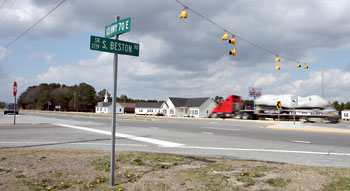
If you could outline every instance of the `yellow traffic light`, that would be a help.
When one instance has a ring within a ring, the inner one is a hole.
[[[304,67],[306,69],[309,67],[305,64]]]
[[[296,66],[300,68],[301,66],[301,65],[298,61]]]
[[[275,61],[276,59],[276,62],[280,62],[280,59],[277,54]]]
[[[180,19],[185,18],[187,18],[186,6],[179,16]]]
[[[235,36],[233,35],[231,39],[229,41],[230,44],[235,44]]]
[[[225,33],[222,37],[222,40],[228,40],[228,35],[226,30]]]
[[[280,70],[280,68],[277,64],[275,68],[276,70]]]
[[[229,54],[235,56],[236,54],[236,52],[235,47],[233,50],[229,51]]]

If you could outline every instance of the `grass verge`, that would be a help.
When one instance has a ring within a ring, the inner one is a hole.
[[[110,169],[109,162],[110,157],[109,152],[101,151],[73,150],[22,149],[0,149],[0,190],[27,190],[31,191],[50,190],[85,190],[119,191],[178,190],[206,191],[219,190],[334,190],[350,190],[350,169],[340,168],[315,167],[283,164],[208,158],[201,158],[175,155],[132,152],[120,152],[116,154],[115,186],[109,186]]]

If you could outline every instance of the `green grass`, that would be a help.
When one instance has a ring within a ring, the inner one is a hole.
[[[255,183],[255,182],[253,178],[247,177],[237,177],[237,181],[243,182],[244,183],[244,187],[248,187],[256,184]]]
[[[334,182],[330,183],[329,185],[325,186],[324,190],[327,191],[341,191],[350,190],[350,178],[346,178],[343,177],[339,178]]]
[[[284,187],[291,182],[290,180],[286,180],[282,178],[269,178],[271,179],[267,179],[266,182],[268,184],[273,187]]]

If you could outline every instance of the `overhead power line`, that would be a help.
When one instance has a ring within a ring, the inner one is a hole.
[[[240,39],[245,42],[268,53],[273,55],[274,56],[288,60],[293,62],[306,64],[305,62],[301,62],[295,59],[284,56],[282,56],[274,51],[271,50],[255,43],[243,37],[232,32],[231,32],[207,17],[203,15],[197,11],[189,7],[180,1],[178,0],[173,0],[180,4],[186,9],[189,10],[203,19],[206,20],[218,28],[224,31],[225,32],[229,33],[239,39]]]
[[[16,38],[7,44],[4,48],[8,48],[10,46],[18,40],[23,36],[37,25],[43,20],[50,14],[65,2],[67,0],[63,0],[59,3],[52,9],[36,22],[32,25],[26,30]]]

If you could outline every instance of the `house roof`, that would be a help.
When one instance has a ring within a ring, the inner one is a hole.
[[[198,107],[204,103],[205,101],[209,99],[209,97],[197,98],[183,98],[169,97],[169,98],[176,108],[177,107]]]
[[[138,102],[135,107],[138,108],[160,108],[163,102]]]
[[[126,108],[135,108],[136,104],[137,103],[128,103],[118,102],[118,103]]]
[[[98,102],[97,107],[110,107],[108,106],[112,105],[112,102]]]

